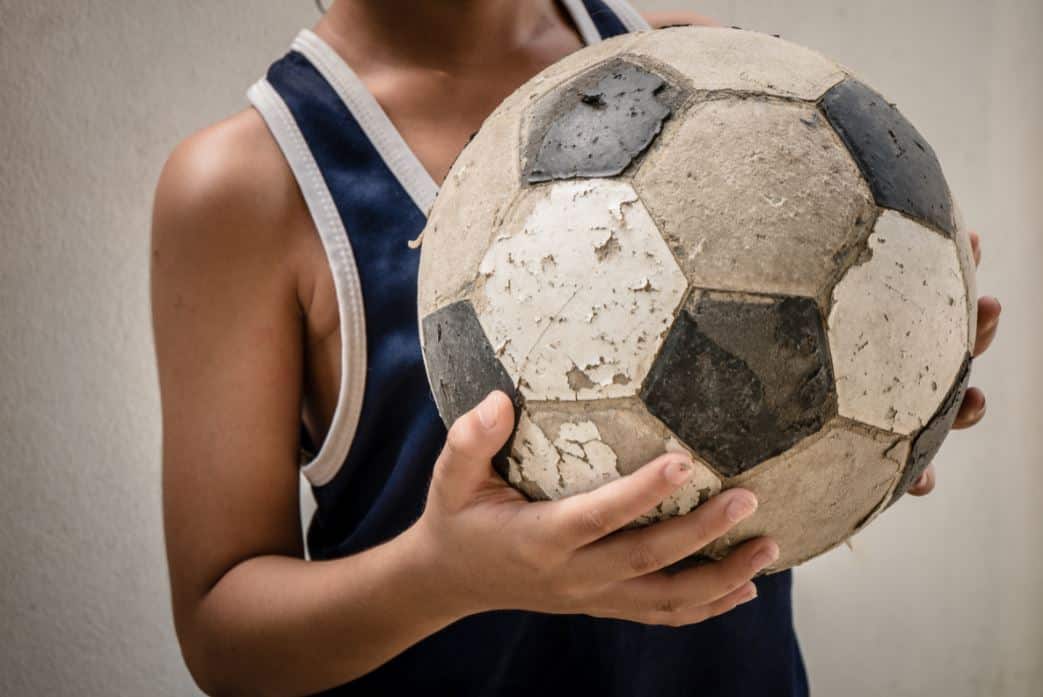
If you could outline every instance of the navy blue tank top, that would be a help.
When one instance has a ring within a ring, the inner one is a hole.
[[[447,434],[429,390],[419,343],[416,300],[419,251],[409,244],[422,230],[437,188],[349,66],[313,33],[303,30],[287,54],[248,93],[287,157],[326,249],[337,289],[343,347],[341,390],[331,429],[317,455],[302,427],[305,472],[312,484],[317,507],[308,531],[308,549],[313,560],[347,556],[393,538],[421,515],[432,468]],[[790,571],[758,579],[759,598],[717,618],[684,628],[651,627],[623,621],[511,611],[491,612],[468,617],[423,640],[369,674],[329,692],[336,695],[406,695],[427,692],[457,696],[594,694],[614,696],[791,697],[807,694],[806,676],[792,624]],[[587,43],[647,27],[639,15],[622,0],[561,0]]]

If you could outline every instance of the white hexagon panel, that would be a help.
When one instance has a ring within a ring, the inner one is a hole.
[[[657,148],[650,150],[634,176],[634,186],[657,223],[692,285],[699,288],[817,298],[824,293],[849,263],[868,233],[876,212],[872,195],[858,168],[826,120],[811,104],[732,99],[696,102]]]
[[[835,287],[827,326],[838,397],[838,411],[841,416],[903,435],[913,434],[931,420],[959,375],[967,353],[968,318],[966,288],[955,242],[895,211],[883,211],[868,240],[869,259],[850,268]]]
[[[526,400],[575,400],[626,397],[637,394],[687,289],[685,278],[636,192],[624,181],[572,180],[526,190],[483,257],[471,301],[487,338]]]

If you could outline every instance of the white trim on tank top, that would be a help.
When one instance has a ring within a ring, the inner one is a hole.
[[[580,0],[561,0],[561,4],[567,9],[586,44],[591,45],[603,40],[584,3]],[[605,4],[616,16],[629,32],[645,31],[652,28],[641,14],[634,9],[627,0],[602,0]]]
[[[636,32],[650,30],[651,26],[643,16],[626,0],[602,0],[615,14],[620,20],[629,32]]]
[[[248,90],[247,97],[261,115],[281,149],[297,181],[323,244],[332,273],[340,318],[341,350],[341,375],[337,402],[328,432],[318,453],[309,462],[302,462],[302,472],[312,485],[321,486],[332,480],[346,457],[355,433],[361,413],[366,377],[366,344],[365,315],[360,280],[350,242],[330,191],[305,139],[284,100],[266,79],[261,79]]]
[[[385,163],[424,215],[428,214],[438,191],[437,185],[375,98],[347,62],[324,40],[309,29],[301,29],[290,48],[305,56],[331,86],[354,117]],[[598,44],[602,39],[582,0],[560,0],[577,27],[586,45]],[[629,31],[642,31],[650,28],[645,19],[624,0],[603,0]]]
[[[323,39],[308,29],[302,29],[291,45],[291,49],[302,53],[331,86],[354,117],[387,166],[423,214],[427,216],[439,188],[374,97],[354,71]]]
[[[319,450],[309,462],[302,453],[302,473],[313,486],[320,487],[334,479],[346,459],[361,416],[366,376],[366,341],[364,308],[359,275],[347,233],[319,168],[287,105],[267,80],[261,79],[250,88],[247,98],[261,114],[284,154],[302,192],[326,252],[333,276],[341,329],[341,378],[335,410],[326,436]],[[323,39],[308,29],[302,29],[290,47],[304,56],[331,86],[356,120],[389,169],[426,218],[439,188],[374,97],[354,71]],[[581,0],[561,0],[587,46],[603,40]],[[625,0],[603,0],[629,31],[642,31],[651,27]]]
[[[587,10],[582,0],[560,0],[562,4],[570,15],[585,45],[589,46],[601,42],[602,38]]]

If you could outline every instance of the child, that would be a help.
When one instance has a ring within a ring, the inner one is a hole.
[[[418,251],[407,246],[423,229],[425,211],[457,153],[496,105],[533,74],[587,43],[649,26],[624,0],[339,0],[249,92],[253,107],[191,137],[174,151],[158,185],[153,232],[153,311],[163,410],[164,503],[175,620],[185,659],[199,685],[210,694],[300,695],[328,691],[340,695],[654,695],[755,696],[807,694],[807,683],[792,625],[789,572],[750,580],[779,554],[771,539],[751,539],[723,560],[666,575],[662,569],[714,540],[756,509],[751,492],[732,488],[685,516],[640,529],[620,530],[680,486],[690,470],[682,456],[666,455],[598,490],[556,502],[528,503],[493,472],[489,461],[511,431],[512,403],[496,392],[445,432],[430,397],[418,343],[415,306]],[[311,561],[304,561],[297,496],[298,458],[302,449],[319,507],[307,534]],[[980,349],[994,333],[999,304],[982,300]],[[959,426],[981,418],[983,396],[972,389],[963,404]],[[707,23],[696,15],[674,13],[653,24]],[[912,492],[925,493],[934,483],[930,473]]]

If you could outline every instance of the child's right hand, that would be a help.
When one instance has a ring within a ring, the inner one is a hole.
[[[501,392],[495,392],[453,424],[435,468],[424,513],[410,532],[442,592],[438,600],[460,616],[495,609],[520,609],[551,613],[577,613],[673,626],[696,623],[725,612],[757,596],[751,577],[778,558],[778,546],[768,538],[753,539],[736,548],[727,558],[674,573],[661,571],[713,541],[756,510],[755,495],[744,489],[729,489],[685,515],[641,528],[621,529],[648,511],[682,485],[691,470],[683,455],[665,454],[632,473],[595,490],[556,501],[529,502],[495,473],[490,460],[506,441],[513,426],[512,402]]]

